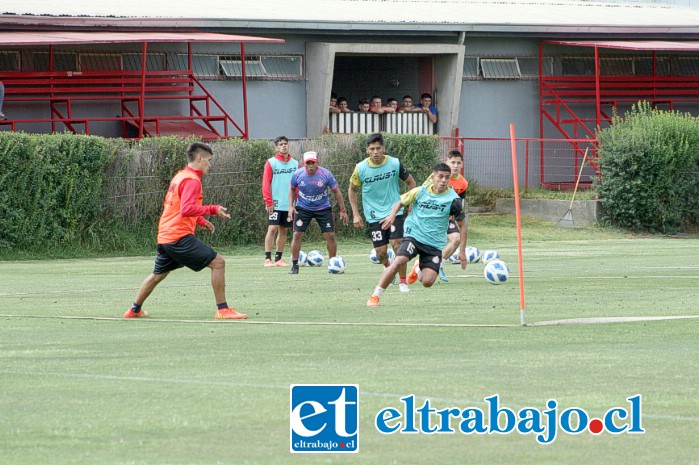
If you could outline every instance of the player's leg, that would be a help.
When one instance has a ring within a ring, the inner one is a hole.
[[[420,265],[422,277],[421,280],[423,286],[427,288],[431,287],[437,279],[441,263],[442,263],[441,250],[436,249],[423,245],[420,252]]]
[[[401,242],[401,245],[396,253],[396,257],[392,264],[387,268],[385,268],[379,279],[378,283],[372,295],[367,302],[367,306],[372,307],[378,306],[381,298],[385,290],[391,282],[400,268],[405,267],[410,259],[415,256],[417,250],[411,240],[412,239],[406,239]]]
[[[337,256],[337,243],[334,229],[334,216],[331,209],[327,209],[315,213],[315,217],[321,231],[324,235],[326,241],[326,245],[328,253],[328,259]]]
[[[274,265],[271,254],[274,246],[275,238],[278,234],[279,230],[279,212],[275,210],[270,214],[268,216],[268,228],[265,237],[264,245],[265,249],[265,256],[264,267],[273,267]]]
[[[274,261],[275,266],[288,266],[290,265],[282,260],[283,251],[286,243],[287,237],[288,228],[284,227],[280,225],[278,229],[278,233],[276,243],[276,250],[275,254]]]
[[[404,229],[404,215],[398,215],[391,227],[389,234],[390,241],[393,249],[396,255],[403,237]],[[409,290],[407,279],[407,268],[408,264],[407,262],[398,268],[399,284],[399,288],[401,292],[409,292]]]
[[[447,283],[449,280],[444,269],[444,264],[446,261],[454,252],[458,247],[460,239],[460,234],[458,226],[452,219],[449,222],[447,233],[447,243],[442,251],[442,259],[439,271],[439,277],[441,281]]]
[[[211,270],[211,282],[214,293],[217,309],[215,316],[216,319],[245,319],[249,316],[246,314],[239,313],[233,308],[228,305],[226,297],[225,260],[220,254],[216,253],[214,259],[207,265]]]
[[[303,237],[307,228],[314,216],[313,212],[303,209],[297,209],[296,213],[293,219],[293,231],[291,247],[292,265],[289,274],[298,274],[299,270],[298,259]]]
[[[142,283],[131,307],[123,315],[124,318],[132,318],[147,317],[148,313],[141,308],[143,304],[160,282],[166,278],[170,271],[174,270],[183,266],[174,258],[168,254],[166,248],[162,245],[158,245],[154,268],[153,272],[146,277]]]

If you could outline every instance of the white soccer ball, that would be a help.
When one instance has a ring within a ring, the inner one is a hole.
[[[389,247],[387,253],[389,261],[389,264],[393,262],[395,260],[396,256],[396,255],[393,249]]]
[[[484,269],[484,276],[487,281],[492,284],[500,284],[504,283],[508,280],[509,274],[509,269],[507,265],[504,261],[497,259],[493,259],[487,263]]]
[[[300,251],[299,254],[298,258],[298,262],[299,266],[306,266],[307,264],[307,255],[304,251]]]
[[[458,251],[457,249],[447,260],[447,261],[453,264],[460,264],[459,255]]]
[[[307,264],[310,266],[314,267],[318,267],[322,265],[324,261],[324,257],[322,253],[318,250],[313,250],[307,254]]]
[[[336,256],[331,258],[328,262],[328,271],[333,274],[341,274],[345,272],[346,266],[346,262],[341,256]]]
[[[466,249],[466,254],[468,262],[469,263],[476,263],[480,261],[481,259],[481,252],[475,247],[471,246],[467,246]]]
[[[484,251],[481,258],[483,262],[483,263],[487,264],[488,263],[492,260],[499,259],[499,255],[497,251],[493,250],[488,250]]]

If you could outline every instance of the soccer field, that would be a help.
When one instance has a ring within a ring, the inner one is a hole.
[[[484,281],[482,264],[470,264],[465,271],[446,263],[450,281],[427,289],[413,285],[408,295],[390,287],[376,310],[365,307],[381,268],[369,261],[370,242],[340,243],[339,251],[349,264],[345,275],[329,275],[326,268],[303,268],[298,276],[289,276],[286,269],[263,269],[261,252],[222,251],[227,260],[228,303],[251,316],[246,322],[215,321],[209,270],[196,274],[188,270],[175,271],[157,288],[144,307],[152,316],[144,321],[120,319],[153,262],[153,257],[0,262],[0,463],[5,464],[506,464],[587,464],[592,463],[695,464],[699,455],[699,239],[600,237],[586,240],[581,233],[539,230],[532,241],[525,230],[524,257],[527,327],[521,327],[515,238],[489,233],[485,223],[469,242],[481,249],[496,249],[511,268],[510,280],[498,287]],[[435,409],[488,409],[484,399],[498,393],[501,408],[546,410],[547,400],[556,399],[560,411],[575,406],[598,418],[614,407],[628,408],[630,396],[642,395],[642,434],[567,434],[560,431],[552,444],[540,445],[533,434],[463,434],[455,417],[451,421],[455,433],[380,434],[375,425],[376,414],[387,407],[402,409],[401,398],[413,394],[418,408],[428,398]],[[358,454],[290,454],[290,386],[294,384],[355,384],[359,386]],[[302,247],[325,251],[319,242]]]

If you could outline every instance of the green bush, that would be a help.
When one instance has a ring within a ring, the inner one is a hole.
[[[601,177],[597,182],[596,189],[612,223],[625,228],[664,233],[674,233],[682,231],[687,225],[696,223],[699,210],[699,121],[690,115],[653,109],[648,103],[640,102],[622,118],[615,116],[611,126],[599,132]]]
[[[99,222],[104,210],[102,202],[102,187],[105,164],[113,149],[112,144],[106,139],[65,134],[33,136],[21,133],[2,132],[0,136],[0,212],[0,248],[23,251],[49,247],[60,247],[71,244],[89,244],[100,233]]]
[[[90,251],[132,253],[152,250],[164,196],[172,176],[186,165],[186,147],[193,141],[170,137],[145,139],[139,142],[69,134],[42,135],[2,132],[0,138],[0,251],[3,256],[33,256],[45,254],[55,256],[76,255]],[[232,139],[212,142],[214,157],[210,174],[204,178],[204,203],[227,206],[233,218],[229,221],[215,221],[217,229],[214,235],[202,231],[202,238],[215,246],[262,244],[267,225],[261,193],[261,178],[265,161],[275,153],[272,141],[246,141]],[[366,135],[326,135],[312,140],[295,141],[292,153],[296,159],[306,150],[318,150],[321,165],[331,170],[337,179],[348,207],[346,195],[354,165],[366,157],[365,148]],[[420,184],[437,160],[438,137],[386,135],[387,154],[399,156]],[[338,225],[339,237],[359,237],[365,233],[350,226]],[[315,228],[310,228],[309,241],[322,238]]]

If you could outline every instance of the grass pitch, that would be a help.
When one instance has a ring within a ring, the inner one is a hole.
[[[559,230],[544,222],[528,220],[523,225],[527,328],[519,325],[519,295],[513,219],[505,217],[471,219],[470,243],[482,249],[497,249],[512,271],[507,284],[493,287],[482,278],[482,264],[446,267],[451,282],[426,289],[414,286],[407,296],[390,287],[377,310],[365,306],[381,268],[369,262],[370,242],[340,243],[339,253],[349,262],[346,275],[330,275],[325,268],[303,268],[298,276],[289,276],[286,269],[264,269],[260,250],[226,250],[229,303],[250,314],[248,322],[215,322],[209,272],[175,271],[159,286],[144,307],[152,314],[148,320],[119,320],[152,265],[153,257],[0,262],[0,463],[25,464],[454,464],[458,463],[579,464],[597,463],[694,464],[699,453],[699,355],[699,239],[637,238],[599,229]],[[552,445],[539,445],[532,435],[400,435],[382,435],[374,428],[374,415],[384,407],[401,407],[400,398],[413,393],[420,402],[429,398],[435,407],[485,408],[484,398],[499,393],[502,405],[517,409],[529,406],[544,410],[547,399],[556,399],[562,408],[576,406],[598,416],[636,394],[643,394],[643,435],[560,435]],[[348,455],[289,453],[289,384],[358,384],[360,388],[359,454]],[[560,319],[689,316],[678,320],[536,326]],[[325,250],[320,243],[310,243],[302,248]]]

